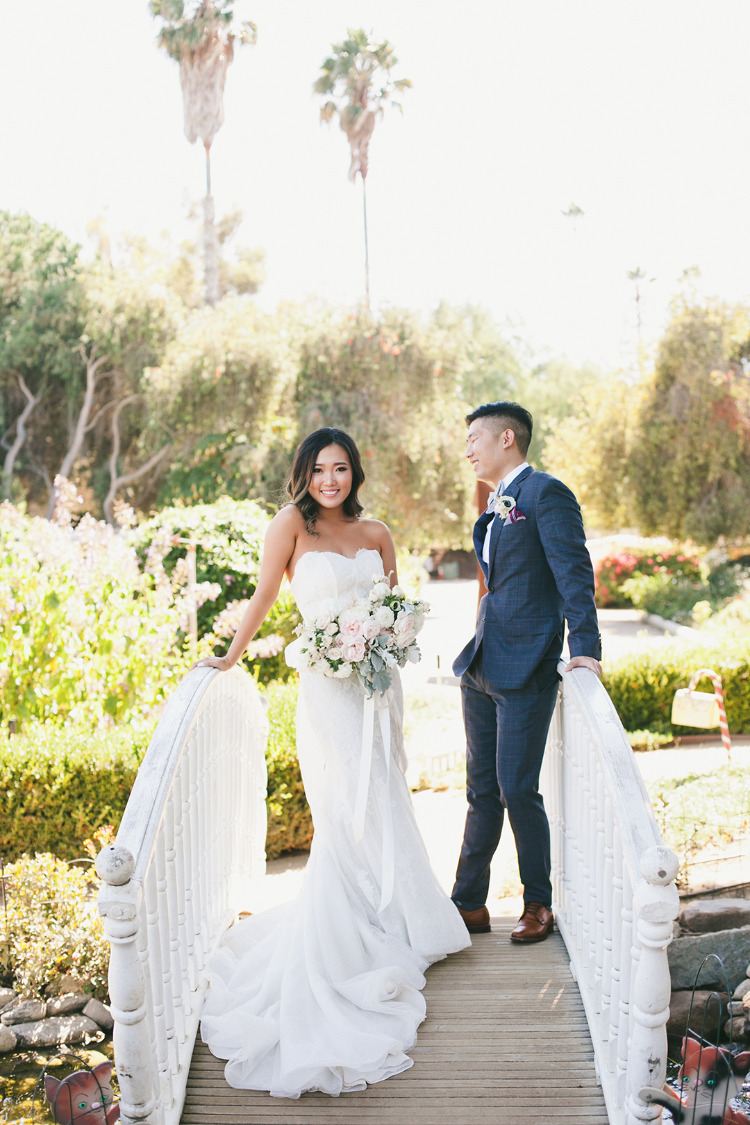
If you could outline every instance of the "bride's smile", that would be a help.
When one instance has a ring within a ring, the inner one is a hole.
[[[353,475],[350,461],[347,452],[340,445],[332,444],[320,450],[313,468],[308,490],[311,497],[321,508],[331,509],[341,506],[352,491]]]

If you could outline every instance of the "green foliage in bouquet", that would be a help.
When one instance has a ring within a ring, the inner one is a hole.
[[[4,869],[6,906],[4,927],[0,933],[0,974],[23,996],[32,997],[40,994],[45,985],[61,974],[70,974],[89,987],[93,994],[106,999],[109,949],[97,911],[91,881],[99,882],[89,861],[85,867],[71,866],[51,854],[39,853],[34,856],[26,855]]]
[[[697,733],[695,728],[673,727],[671,723],[672,701],[677,688],[686,688],[693,672],[704,667],[713,669],[722,677],[728,721],[731,733],[750,733],[750,647],[745,640],[726,641],[716,638],[703,645],[687,645],[682,641],[637,653],[606,666],[604,683],[625,729],[633,731],[649,731],[667,734],[684,735]],[[710,691],[709,683],[698,684],[698,690]]]
[[[63,511],[56,522],[26,517],[10,503],[0,504],[0,721],[53,720],[95,725],[136,715],[148,716],[165,700],[192,661],[182,632],[187,613],[184,582],[166,575],[158,549],[152,549],[142,567],[134,549],[117,529],[86,515],[73,527]]]
[[[252,501],[235,501],[225,497],[215,503],[165,509],[132,532],[132,541],[143,558],[159,543],[165,552],[164,567],[168,575],[185,576],[185,557],[189,542],[196,543],[197,585],[209,595],[200,600],[197,613],[198,634],[208,650],[220,656],[225,653],[247,602],[256,588],[264,539],[270,518],[260,505]],[[289,678],[293,673],[286,665],[282,651],[292,639],[299,619],[289,588],[284,585],[278,599],[249,648],[243,663],[260,682]]]

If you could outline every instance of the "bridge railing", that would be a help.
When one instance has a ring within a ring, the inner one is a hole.
[[[667,953],[680,903],[675,882],[679,859],[663,844],[643,781],[620,720],[602,684],[591,671],[579,669],[563,675],[562,688],[548,739],[542,785],[552,833],[552,870],[555,917],[571,958],[571,968],[581,993],[594,1046],[595,1058],[611,1125],[633,1125],[658,1119],[662,1109],[644,1104],[637,1095],[644,1086],[663,1086],[667,1061],[667,1023],[671,990]]]
[[[266,824],[265,707],[251,676],[237,669],[225,673],[199,669],[188,674],[171,697],[141,765],[114,844],[100,852],[96,866],[102,880],[98,906],[111,947],[109,989],[114,1021],[114,1047],[123,1125],[178,1125],[181,1114],[189,1068],[206,986],[205,968],[220,935],[238,911],[247,905],[250,881],[263,873]]]

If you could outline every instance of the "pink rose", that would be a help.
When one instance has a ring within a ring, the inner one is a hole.
[[[415,623],[411,615],[399,617],[394,624],[393,629],[397,647],[402,648],[406,648],[415,640],[416,634],[416,628]]]
[[[341,636],[345,639],[355,639],[361,637],[363,632],[362,623],[359,619],[350,616],[346,621],[342,621],[340,625]]]
[[[371,640],[378,636],[380,632],[380,627],[375,619],[371,617],[362,624],[362,634],[365,640]]]
[[[355,663],[362,661],[365,655],[365,644],[361,637],[345,641],[343,645],[343,658],[346,662]]]

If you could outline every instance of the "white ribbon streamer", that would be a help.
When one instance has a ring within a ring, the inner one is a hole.
[[[385,786],[381,873],[381,898],[378,910],[380,912],[390,903],[393,892],[395,851],[390,790],[391,737],[389,705],[386,696],[375,693],[364,700],[362,742],[359,777],[353,819],[354,840],[358,842],[363,838],[372,767],[375,714],[377,710],[381,734],[385,768]]]

